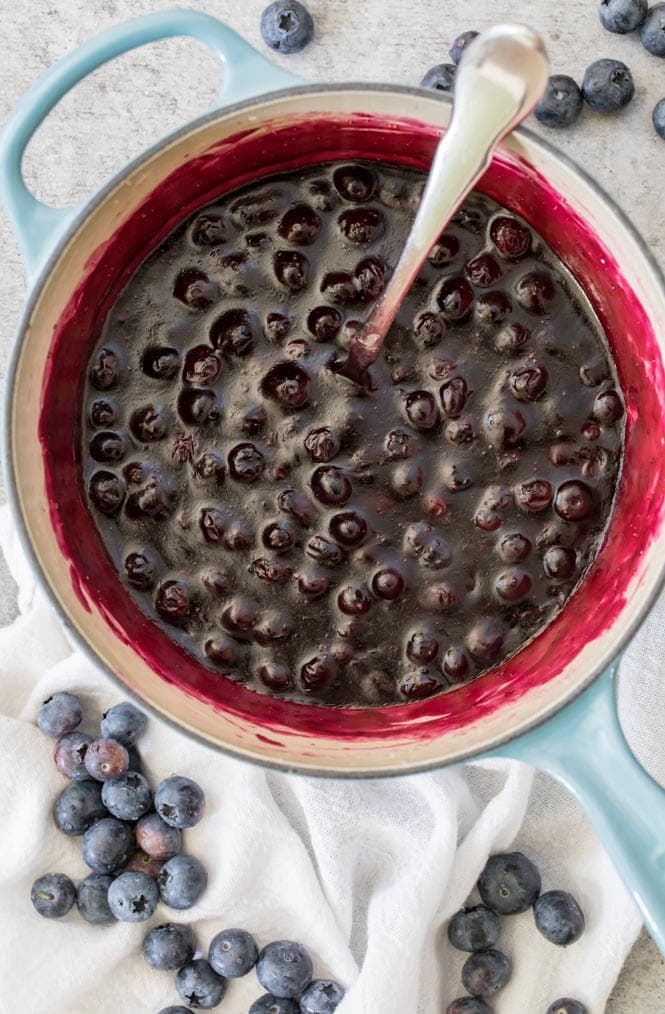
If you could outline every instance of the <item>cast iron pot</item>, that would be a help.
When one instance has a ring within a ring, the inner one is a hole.
[[[24,97],[7,123],[0,144],[0,194],[22,245],[30,289],[9,371],[6,403],[5,464],[15,521],[39,579],[76,643],[143,703],[190,734],[239,757],[293,771],[332,776],[402,775],[484,756],[504,756],[529,761],[567,785],[585,807],[632,893],[655,940],[665,950],[665,795],[636,762],[623,738],[616,715],[614,678],[620,654],[655,599],[665,571],[665,285],[654,260],[628,220],[593,181],[547,143],[520,129],[505,142],[478,188],[528,220],[579,279],[608,335],[626,402],[626,449],[616,505],[604,544],[589,574],[556,620],[517,655],[468,686],[415,705],[360,710],[297,705],[256,694],[211,674],[141,615],[111,567],[81,493],[77,444],[78,408],[88,355],[106,311],[134,268],[187,214],[231,189],[265,175],[335,159],[360,157],[427,169],[438,137],[450,119],[449,102],[418,89],[366,84],[321,86],[299,82],[271,64],[226,26],[202,14],[180,9],[137,19],[105,32],[59,62]],[[210,44],[225,64],[224,89],[214,110],[161,142],[130,164],[84,206],[60,211],[37,203],[22,181],[21,162],[26,143],[55,103],[89,71],[131,48],[173,35],[188,35]]]

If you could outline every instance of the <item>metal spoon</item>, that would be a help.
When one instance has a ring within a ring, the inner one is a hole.
[[[398,263],[385,289],[374,306],[363,328],[352,337],[347,358],[333,365],[333,371],[371,390],[368,367],[377,359],[388,331],[406,294],[440,234],[489,165],[494,149],[503,138],[531,112],[544,91],[548,79],[549,64],[543,41],[537,33],[526,26],[507,24],[493,27],[477,37],[465,52],[456,74],[453,115],[450,126],[439,142],[417,214]]]

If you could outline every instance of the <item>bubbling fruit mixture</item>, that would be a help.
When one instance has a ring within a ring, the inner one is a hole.
[[[563,606],[595,556],[608,521],[621,460],[624,408],[605,340],[579,287],[539,237],[517,217],[481,195],[472,195],[438,241],[403,305],[371,373],[373,390],[366,392],[331,370],[384,286],[405,242],[423,187],[423,173],[361,162],[327,165],[262,181],[223,198],[181,226],[139,267],[114,304],[90,361],[83,413],[83,473],[90,506],[108,553],[138,607],[210,670],[257,691],[324,705],[369,706],[416,701],[466,682],[513,654],[545,626]]]

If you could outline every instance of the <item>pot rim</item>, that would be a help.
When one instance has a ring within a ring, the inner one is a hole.
[[[194,119],[149,146],[122,167],[82,205],[57,240],[29,288],[8,360],[4,384],[2,462],[7,478],[7,499],[22,549],[40,586],[74,645],[119,688],[152,715],[203,744],[236,759],[274,770],[319,777],[372,778],[392,777],[433,770],[471,760],[521,737],[544,723],[581,695],[625,648],[650,611],[665,582],[665,557],[658,576],[635,616],[624,626],[614,642],[590,669],[587,675],[536,716],[523,722],[518,730],[497,734],[479,750],[475,748],[461,748],[453,759],[429,760],[385,766],[375,771],[311,766],[257,756],[212,739],[189,725],[172,717],[147,701],[106,664],[69,618],[44,573],[29,535],[19,502],[12,450],[13,441],[12,418],[16,374],[27,329],[45,283],[64,250],[94,210],[101,206],[122,179],[131,174],[172,143],[180,141],[190,133],[229,115],[261,106],[270,101],[326,93],[375,92],[432,99],[452,107],[452,98],[416,87],[367,82],[299,85],[269,92],[217,108]],[[528,127],[520,126],[512,134],[528,139],[530,146],[541,150],[561,163],[596,194],[636,243],[665,299],[665,275],[649,245],[627,214],[596,180],[572,158]]]

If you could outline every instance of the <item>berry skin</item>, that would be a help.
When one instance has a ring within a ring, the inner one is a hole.
[[[422,79],[420,86],[424,88],[444,92],[452,92],[454,88],[456,69],[456,64],[441,63],[434,66],[428,70]]]
[[[254,1002],[249,1009],[249,1014],[301,1014],[301,1008],[297,1001],[289,998],[280,998],[276,997],[272,994],[265,994]]]
[[[66,692],[60,692],[50,697],[42,704],[38,716],[38,726],[45,735],[56,738],[71,732],[78,727],[82,719],[82,710],[80,702],[77,697]]]
[[[113,880],[111,876],[95,873],[91,873],[78,885],[76,900],[79,913],[87,922],[97,925],[103,925],[112,923],[116,921],[108,903],[108,890]]]
[[[539,122],[548,127],[555,128],[561,128],[569,126],[577,120],[581,113],[583,105],[583,97],[582,92],[574,79],[567,75],[553,75],[549,79],[545,92],[535,108],[535,115]]]
[[[263,40],[271,48],[283,54],[292,54],[300,51],[310,42],[314,34],[314,24],[310,12],[297,0],[276,0],[265,8],[261,16],[260,28]]]
[[[230,929],[218,933],[211,942],[208,953],[208,960],[212,968],[219,974],[227,978],[237,978],[245,975],[253,968],[257,961],[259,952],[254,938],[247,932],[241,929]]]
[[[313,980],[300,997],[300,1011],[304,1014],[332,1014],[344,998],[345,992],[338,984],[331,980],[320,980]]]
[[[501,990],[509,980],[512,972],[512,966],[510,960],[501,952],[495,949],[490,949],[471,954],[463,966],[461,975],[463,987],[474,997],[485,997],[492,996]]]
[[[100,729],[102,737],[115,740],[124,746],[129,747],[135,744],[145,728],[147,720],[145,714],[129,702],[122,702],[110,708],[102,717]]]
[[[167,825],[157,813],[150,813],[140,819],[136,825],[135,834],[137,843],[142,850],[152,858],[160,860],[167,860],[178,854],[182,844],[181,830]]]
[[[450,56],[455,65],[459,63],[468,45],[477,37],[479,33],[475,31],[466,31],[456,37],[450,49]]]
[[[601,0],[599,8],[599,16],[601,23],[606,30],[618,34],[626,34],[636,30],[642,26],[647,15],[648,5],[648,0]]]
[[[654,128],[660,137],[665,140],[665,99],[661,99],[654,108],[652,116],[652,120]]]
[[[534,904],[540,893],[541,883],[540,873],[531,861],[520,852],[505,854],[499,854],[490,857],[478,880],[478,887],[481,898],[485,905],[499,915],[510,915],[524,912]]]
[[[99,821],[91,826],[85,833],[83,840],[82,851],[83,860],[95,873],[110,874],[114,873],[124,866],[134,846],[132,831],[129,825],[109,816]]]
[[[152,928],[145,937],[143,943],[143,955],[148,964],[156,970],[176,970],[193,959],[196,948],[196,938],[190,926],[167,923]]]
[[[482,998],[468,997],[462,997],[453,1001],[447,1008],[447,1014],[493,1014],[493,1009]]]
[[[189,779],[181,776],[171,776],[160,783],[155,794],[155,808],[163,820],[172,827],[179,828],[186,828],[195,826],[202,819],[205,808],[205,798],[202,790],[196,783]]]
[[[31,895],[31,901],[37,912],[42,916],[49,919],[60,918],[67,914],[74,903],[76,893],[73,883],[66,875],[58,873],[50,873],[39,878],[32,884]]]
[[[111,815],[125,821],[136,821],[150,809],[152,802],[152,794],[148,783],[144,776],[137,772],[128,771],[104,783],[102,787],[102,801]]]
[[[100,784],[96,781],[86,780],[79,782],[75,781],[66,786],[56,800],[53,811],[54,821],[57,827],[66,834],[71,836],[82,835],[97,820],[106,816],[106,810],[102,800]]]
[[[207,1009],[218,1006],[224,997],[226,990],[226,979],[216,974],[205,959],[196,959],[183,966],[179,971],[176,977],[176,988],[182,999],[192,1007]]]
[[[153,858],[143,851],[139,849],[133,853],[125,867],[126,870],[145,873],[155,880],[163,864],[163,860]]]
[[[313,968],[311,958],[302,945],[296,942],[287,940],[270,943],[262,950],[259,956],[256,968],[257,977],[261,985],[275,996],[283,998],[299,998],[311,980]]]
[[[640,36],[643,46],[653,55],[662,57],[665,56],[665,3],[659,3],[650,9],[641,30]]]
[[[85,755],[85,767],[90,777],[103,782],[117,777],[128,769],[129,757],[126,749],[123,745],[112,739],[99,739],[90,743]]]
[[[162,899],[167,906],[179,910],[183,910],[192,907],[200,897],[207,885],[207,874],[201,863],[195,857],[184,855],[176,855],[165,863],[158,875],[157,882]]]
[[[125,871],[114,879],[108,890],[108,902],[113,915],[120,921],[133,923],[146,921],[153,915],[159,900],[159,892],[155,881],[145,873],[133,871]]]
[[[451,918],[448,928],[448,938],[453,947],[462,951],[474,952],[493,948],[498,941],[500,930],[500,921],[496,914],[484,906],[477,906],[457,913]]]
[[[603,58],[591,64],[585,72],[582,84],[582,92],[585,100],[590,107],[599,113],[611,113],[619,110],[628,104],[634,96],[635,89],[632,75],[629,69],[623,62],[607,58]],[[665,40],[665,17],[660,32]],[[663,47],[663,55],[665,55],[665,41]],[[663,5],[663,15],[665,15],[665,5]]]
[[[580,1002],[569,998],[562,998],[553,1002],[548,1008],[546,1014],[588,1014],[587,1007]]]
[[[57,769],[66,777],[76,781],[89,780],[89,775],[85,765],[85,756],[88,748],[92,741],[92,737],[76,731],[64,735],[57,741],[54,753],[54,758]]]
[[[565,946],[578,940],[584,931],[585,923],[583,914],[575,899],[567,892],[555,890],[541,894],[534,906],[534,912],[536,927],[546,939],[555,944]]]

